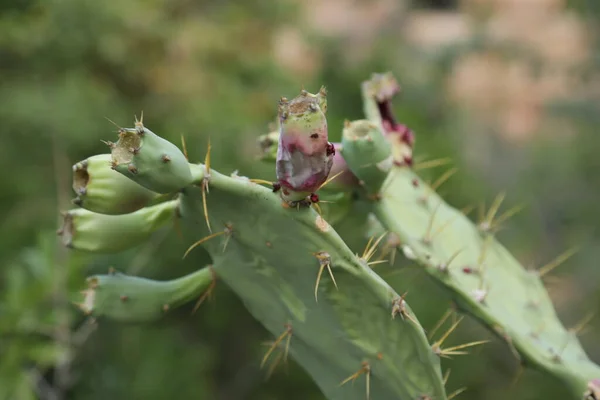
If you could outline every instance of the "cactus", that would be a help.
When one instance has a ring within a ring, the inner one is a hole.
[[[385,237],[384,247],[420,264],[433,280],[446,290],[461,310],[479,320],[506,341],[523,364],[546,372],[564,381],[573,391],[575,399],[598,399],[600,369],[587,358],[575,335],[560,324],[538,273],[525,270],[493,236],[497,223],[509,214],[495,219],[500,200],[478,226],[448,204],[413,171],[414,132],[394,119],[390,100],[400,89],[392,74],[376,74],[362,85],[365,119],[345,123],[341,143],[329,143],[324,89],[315,95],[304,91],[290,102],[284,98],[279,102],[278,129],[260,137],[261,159],[275,163],[275,183],[236,175],[228,176],[211,169],[208,153],[204,164],[189,163],[177,147],[153,133],[136,120],[135,129],[120,129],[118,143],[110,144],[114,170],[152,192],[162,194],[169,200],[120,215],[103,214],[110,206],[93,210],[78,209],[67,211],[60,231],[64,243],[73,249],[94,252],[116,252],[135,246],[169,223],[179,222],[191,244],[183,258],[201,244],[212,257],[212,265],[174,281],[160,282],[115,273],[90,277],[80,308],[88,314],[128,321],[145,321],[159,318],[167,311],[200,296],[196,307],[210,295],[218,279],[224,281],[241,299],[250,313],[276,337],[260,364],[292,356],[311,376],[329,399],[447,399],[440,367],[440,357],[464,353],[464,349],[482,342],[442,349],[444,339],[456,328],[456,323],[437,342],[430,344],[417,318],[402,297],[371,269],[372,258]],[[369,211],[378,233],[372,237],[361,256],[352,251],[333,227],[346,224],[354,207]],[[94,196],[106,196],[107,191],[89,191],[87,201],[94,205]],[[336,203],[320,206],[325,198],[336,199]],[[104,199],[108,205],[117,198],[112,195]],[[361,384],[346,384],[361,378]],[[272,191],[259,184],[272,185]]]
[[[549,268],[532,271],[526,270],[494,237],[495,229],[514,211],[509,211],[496,218],[503,196],[498,197],[485,217],[476,226],[461,212],[446,204],[433,188],[426,185],[411,168],[414,139],[407,129],[396,122],[391,112],[391,99],[398,91],[397,84],[390,74],[375,75],[362,85],[366,116],[375,124],[380,126],[392,147],[396,165],[391,172],[371,168],[372,172],[380,175],[371,178],[363,177],[366,197],[372,202],[372,211],[381,228],[389,232],[398,250],[408,258],[420,264],[430,277],[449,293],[459,309],[477,319],[506,341],[523,365],[533,367],[546,372],[561,380],[571,388],[575,399],[597,399],[597,380],[600,376],[600,368],[589,359],[581,347],[575,331],[566,329],[558,319],[541,278]],[[362,152],[346,159],[351,170],[358,176],[365,169],[360,160],[373,154],[372,150],[356,146],[356,151]]]
[[[87,314],[127,321],[149,321],[203,293],[197,305],[210,295],[217,279],[226,283],[241,299],[251,314],[277,338],[264,356],[262,364],[291,356],[308,372],[329,399],[447,399],[438,355],[404,297],[398,294],[369,267],[378,242],[370,244],[361,257],[350,249],[314,204],[316,193],[325,184],[335,157],[327,138],[324,91],[315,95],[303,91],[299,97],[280,106],[281,127],[277,156],[277,182],[282,184],[279,194],[261,185],[261,181],[235,175],[228,176],[211,169],[208,155],[204,164],[185,164],[191,176],[183,180],[175,177],[173,186],[166,184],[169,172],[156,165],[156,156],[148,157],[143,163],[135,158],[142,155],[144,147],[136,154],[128,153],[126,163],[138,165],[138,174],[132,174],[130,169],[117,166],[115,170],[155,192],[175,195],[174,199],[122,215],[105,215],[81,209],[67,211],[61,233],[64,243],[75,250],[94,252],[120,251],[143,242],[153,232],[171,222],[179,222],[185,236],[195,240],[183,257],[201,244],[212,257],[212,266],[173,281],[161,282],[114,273],[90,276],[80,308]],[[113,154],[123,152],[126,141],[151,138],[158,144],[139,120],[135,129],[121,129],[119,145],[110,144]],[[342,171],[349,172],[342,164]]]

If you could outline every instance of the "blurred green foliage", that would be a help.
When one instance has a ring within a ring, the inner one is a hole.
[[[171,231],[159,234],[150,244],[118,255],[92,258],[67,252],[54,240],[59,210],[69,208],[71,165],[91,155],[109,151],[101,141],[116,138],[116,128],[105,117],[127,127],[143,109],[145,125],[176,144],[184,134],[191,161],[203,159],[210,136],[213,165],[225,174],[238,169],[242,175],[272,179],[272,166],[255,161],[254,141],[274,118],[278,97],[295,93],[302,85],[314,90],[324,83],[330,91],[328,117],[332,140],[339,140],[343,120],[363,117],[359,83],[374,71],[393,70],[404,88],[396,105],[398,116],[417,133],[417,158],[452,157],[461,171],[442,188],[447,201],[458,207],[486,200],[488,205],[499,190],[508,190],[510,206],[523,201],[528,207],[510,222],[499,238],[523,260],[543,265],[572,244],[583,244],[583,250],[563,267],[555,298],[559,314],[567,326],[576,324],[587,312],[600,306],[599,271],[594,265],[600,254],[599,180],[598,95],[566,100],[550,110],[566,116],[575,128],[576,137],[537,140],[518,149],[488,134],[480,155],[487,162],[474,166],[463,149],[472,136],[463,132],[465,117],[443,94],[444,79],[456,53],[426,56],[389,33],[389,26],[381,26],[378,39],[359,63],[347,60],[349,41],[310,34],[310,44],[321,57],[318,70],[301,80],[273,58],[272,41],[282,27],[302,27],[299,2],[154,0],[121,2],[8,0],[0,3],[0,196],[0,399],[204,398],[209,399],[319,399],[323,397],[304,371],[291,362],[267,380],[259,365],[267,334],[223,283],[217,286],[215,299],[190,316],[193,303],[150,325],[125,325],[101,320],[96,328],[71,304],[86,275],[106,271],[110,265],[128,273],[159,279],[175,278],[210,262],[207,255],[199,250],[182,262],[181,256],[189,244]],[[472,355],[443,363],[452,369],[450,388],[469,387],[461,399],[565,399],[564,389],[543,375],[529,371],[511,388],[518,366],[503,343],[495,341]],[[432,327],[450,304],[422,274],[409,266],[390,277],[398,289],[407,288],[412,306],[425,327]],[[600,324],[595,319],[582,341],[593,360],[600,361]],[[466,321],[455,336],[457,343],[490,337],[476,322]],[[593,25],[600,11],[592,0],[571,2]],[[597,76],[599,55],[594,63],[584,66],[591,80]],[[444,171],[428,169],[423,175],[433,179]]]

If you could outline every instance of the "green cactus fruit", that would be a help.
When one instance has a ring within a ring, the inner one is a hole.
[[[129,213],[144,207],[157,198],[158,194],[153,192],[134,182],[111,168],[112,155],[108,154],[103,154],[90,157],[73,165],[73,180],[72,187],[77,196],[72,202],[85,209],[98,213],[116,215]]]
[[[158,136],[144,126],[142,121],[136,121],[134,129],[119,129],[119,140],[115,143],[109,142],[112,156],[112,164],[114,169],[127,177],[148,189],[161,194],[176,192],[193,183],[187,160],[184,154],[172,143]]]
[[[276,166],[277,183],[281,190],[281,196],[284,201],[291,202],[297,202],[305,200],[308,196],[315,193],[327,179],[332,166],[335,150],[334,145],[328,142],[328,130],[326,116],[327,103],[325,89],[321,88],[320,92],[315,95],[303,90],[300,95],[290,101],[284,98],[280,100],[278,113],[280,128]]]
[[[84,301],[78,305],[85,314],[97,317],[105,317],[116,320],[128,322],[144,322],[153,321],[163,317],[166,312],[199,297],[202,293],[213,281],[213,274],[210,268],[204,268],[183,277],[168,281],[158,281],[137,277],[130,276],[114,271],[106,275],[96,275],[88,278],[88,288],[82,292],[84,296]]]
[[[371,399],[407,399],[432,398],[441,400],[446,399],[438,357],[433,351],[421,326],[404,299],[368,267],[368,260],[361,259],[350,250],[330,225],[312,208],[283,208],[277,195],[243,177],[235,176],[229,177],[212,170],[210,181],[211,204],[208,213],[214,233],[198,241],[210,252],[214,270],[218,277],[236,292],[252,315],[264,325],[279,341],[272,351],[291,355],[306,369],[329,399],[365,400],[368,383]],[[204,220],[201,187],[190,187],[180,195],[182,224],[185,231],[197,237],[209,234]],[[361,380],[351,385],[341,383],[354,374]],[[193,166],[193,175],[200,178],[204,166]]]
[[[74,249],[91,252],[110,253],[122,251],[143,243],[155,232],[175,219],[178,205],[177,199],[141,209],[132,213],[120,215],[109,215],[96,213],[83,209],[75,209],[65,212],[63,216],[63,224],[58,233],[61,237],[64,245]]]
[[[369,120],[358,120],[351,122],[346,121],[342,138],[342,155],[346,162],[351,164],[362,166],[353,169],[354,174],[360,181],[367,191],[369,195],[376,195],[379,191],[387,174],[393,166],[393,159],[389,144],[384,137],[378,125]]]

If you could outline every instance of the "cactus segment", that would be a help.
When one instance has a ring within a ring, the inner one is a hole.
[[[407,126],[397,122],[392,107],[392,100],[400,91],[400,87],[394,76],[390,72],[381,74],[373,74],[370,80],[363,82],[361,86],[364,113],[369,120],[381,126],[382,130],[392,147],[392,152],[395,164],[399,166],[412,166],[412,152],[415,142],[415,135]]]
[[[280,127],[276,163],[277,182],[281,188],[281,196],[284,201],[294,203],[305,200],[309,196],[317,191],[327,179],[331,169],[335,152],[334,146],[328,142],[328,132],[326,116],[327,103],[325,89],[321,88],[320,92],[315,95],[304,90],[296,97],[290,101],[285,98],[280,99],[278,113]]]
[[[213,278],[209,266],[180,278],[167,281],[159,281],[136,277],[114,272],[104,275],[91,276],[87,280],[88,288],[81,292],[84,296],[83,302],[78,305],[85,314],[97,317],[104,317],[125,322],[147,322],[159,319],[168,311],[186,303],[197,297],[210,286]]]
[[[549,373],[563,380],[580,398],[590,380],[600,377],[600,367],[593,363],[585,353],[574,332],[567,330],[558,319],[550,298],[537,271],[527,271],[493,236],[474,225],[464,214],[448,205],[409,169],[395,169],[389,176],[380,201],[373,205],[374,212],[385,229],[397,235],[403,245],[404,253],[409,249],[416,262],[422,265],[429,276],[447,290],[461,309],[479,320],[515,348],[524,363]],[[427,201],[423,203],[423,195],[427,193]],[[420,183],[417,187],[413,184],[415,180]]]
[[[187,159],[178,147],[165,139],[158,136],[144,126],[142,121],[136,121],[134,129],[121,128],[119,132],[119,140],[115,143],[109,143],[111,150],[113,168],[130,179],[148,189],[161,194],[172,193],[178,191],[192,183],[192,179]]]
[[[416,399],[426,395],[439,400],[446,399],[438,356],[434,354],[418,321],[407,305],[405,311],[411,318],[391,318],[394,301],[400,296],[353,253],[328,223],[311,208],[294,209],[281,207],[279,198],[269,190],[242,177],[228,177],[213,170],[211,180],[211,204],[209,215],[212,230],[227,229],[230,234],[212,238],[202,244],[211,255],[214,269],[219,278],[236,292],[252,315],[277,338],[291,326],[292,337],[289,341],[289,352],[311,375],[329,399],[365,400],[365,381],[340,386],[344,379],[356,372],[366,361],[370,367],[369,387],[372,398],[388,399],[397,398]],[[209,234],[202,215],[201,188],[193,187],[180,194],[182,227],[197,236]],[[337,290],[328,272],[322,274],[318,288],[318,303],[315,299],[316,280],[323,263],[315,254],[328,254],[329,266],[337,284]],[[283,353],[285,344],[283,339],[280,348]]]
[[[165,226],[175,218],[178,205],[178,200],[173,200],[141,209],[130,214],[116,215],[109,215],[96,213],[83,209],[75,209],[65,212],[63,216],[63,224],[58,233],[61,237],[64,245],[71,248],[88,252],[111,253],[122,251],[138,245],[144,242],[155,232]]]
[[[260,151],[259,159],[262,161],[275,162],[277,158],[278,145],[279,139],[279,131],[273,131],[266,134],[259,136],[258,140],[258,144]]]
[[[375,195],[379,192],[387,174],[393,166],[393,160],[389,144],[386,140],[377,124],[367,120],[358,120],[351,122],[346,122],[343,132],[342,141],[343,150],[342,154],[347,163],[353,166],[352,171],[358,178],[367,191],[369,195]]]
[[[158,194],[151,191],[125,177],[111,168],[111,162],[112,158],[110,154],[100,154],[88,158],[73,165],[73,180],[72,187],[77,195],[73,203],[87,210],[104,214],[116,215],[129,213],[140,209],[151,203],[151,201],[157,198]]]
[[[408,168],[395,168],[389,173],[381,171],[378,180],[385,179],[381,194],[372,204],[372,210],[382,229],[394,235],[397,240],[394,248],[407,258],[423,266],[429,277],[446,289],[459,308],[479,320],[498,336],[507,341],[522,363],[546,372],[560,379],[573,390],[574,398],[581,398],[591,382],[600,377],[600,368],[588,358],[574,333],[563,326],[557,316],[540,276],[540,271],[527,271],[493,236],[493,212],[483,225],[476,226],[461,212],[448,205],[432,188],[421,181],[414,171]],[[382,91],[386,96],[378,96],[368,88],[381,87],[386,80],[375,74],[371,80],[362,85],[366,113],[375,120],[373,104],[377,104],[382,122],[399,126],[393,117],[389,104],[384,107],[380,104],[382,98],[389,103],[391,90]],[[370,153],[359,148],[363,152],[354,159],[346,158],[351,169],[355,170],[360,166],[354,161],[369,157]],[[388,132],[386,136],[393,148],[399,149],[397,137]],[[406,150],[411,148],[414,141],[400,140]]]

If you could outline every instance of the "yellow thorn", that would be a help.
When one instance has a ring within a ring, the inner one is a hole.
[[[513,389],[516,385],[520,379],[524,371],[524,367],[522,363],[521,364],[520,362],[519,367],[509,387],[511,389]]]
[[[270,185],[268,186],[273,186],[273,182],[267,181],[268,180],[256,179],[249,179],[249,181],[254,183],[261,184]]]
[[[435,191],[458,171],[458,168],[455,167],[447,171],[443,174],[430,186],[431,190]]]
[[[211,148],[210,137],[208,141],[208,146],[207,153],[205,157],[205,176],[202,182],[202,193],[203,209],[204,215],[207,225],[209,232],[213,233],[212,232],[208,216],[208,211],[207,206],[206,195],[209,191],[210,167],[210,154]]]
[[[269,366],[265,379],[268,380],[269,380],[273,373],[276,368],[279,364],[283,355],[282,353],[279,353],[276,357],[272,364]]]
[[[522,210],[525,206],[523,205],[517,205],[508,210],[501,215],[497,218],[496,219],[493,225],[495,226],[499,226],[502,222],[504,222],[509,218],[515,215]]]
[[[365,374],[366,374],[366,390],[367,400],[369,400],[370,396],[370,370],[371,372],[370,366],[368,362],[364,361],[362,364],[361,368],[355,373],[350,376],[341,382],[339,386],[342,386],[350,381],[355,381],[360,375]]]
[[[369,240],[361,258],[363,260],[368,263],[376,251],[378,246],[382,239],[386,236],[388,232],[384,232],[375,242],[372,247],[371,244],[374,238],[374,236],[372,236]]]
[[[441,158],[443,159],[438,159],[417,163],[415,164],[413,168],[414,171],[432,168],[439,166],[447,165],[448,164],[452,162],[452,160],[448,158]]]
[[[107,117],[103,117],[106,119],[114,125],[120,130],[124,129],[121,127],[113,121]]]
[[[192,250],[199,245],[213,238],[224,234],[229,233],[228,229],[220,232],[214,233],[203,238],[196,242],[188,248],[183,257],[184,258],[189,254],[191,250]]]
[[[434,343],[432,347],[437,348],[439,348],[448,337],[457,327],[460,323],[464,317],[461,317],[450,327],[438,341]]]
[[[260,368],[263,368],[267,360],[271,354],[274,350],[284,338],[289,335],[291,336],[292,334],[292,329],[290,324],[286,324],[285,327],[286,328],[284,332],[273,342],[269,349],[264,356],[260,365]]]
[[[472,347],[490,342],[489,340],[480,340],[482,341],[477,341],[463,344],[444,349],[441,349],[442,356],[443,355],[458,355],[469,354],[466,352],[461,352],[456,350],[461,350],[467,348]]]
[[[452,314],[454,310],[453,311],[450,307],[443,315],[430,332],[427,339],[431,340],[433,336],[437,331],[445,322]]]
[[[320,217],[321,216],[322,218],[322,211],[320,207],[317,203],[312,203],[312,205],[316,210]]]
[[[317,259],[320,265],[315,286],[315,299],[318,303],[318,289],[322,273],[326,267],[328,271],[337,290],[338,287],[334,277],[330,266],[331,264],[331,258],[329,254],[325,252],[318,252],[312,253]]]
[[[188,155],[186,143],[185,138],[183,134],[181,134],[181,140],[183,153],[187,161],[188,159],[189,161]]]
[[[439,202],[438,204],[431,215],[428,224],[427,229],[423,238],[423,241],[428,242],[430,241],[430,237],[431,231],[432,230],[436,214],[443,202]]]
[[[455,391],[449,395],[448,394],[447,400],[451,400],[458,396],[459,395],[467,390],[466,386]]]
[[[443,377],[443,384],[446,385],[448,381],[451,371],[451,370],[449,367],[448,369],[445,373]]]
[[[210,269],[212,275],[212,279],[210,285],[200,297],[194,307],[192,311],[193,315],[207,298],[210,300],[212,296],[213,291],[216,286],[216,282],[217,278],[215,271],[211,267],[207,267]]]
[[[506,194],[505,192],[500,192],[494,200],[488,211],[488,213],[483,222],[487,222],[488,226],[491,226],[493,220],[504,199]]]
[[[572,332],[576,335],[578,335],[582,332],[595,316],[596,312],[592,311],[592,312],[589,313],[580,321],[572,328],[568,330]]]
[[[580,246],[576,246],[566,251],[560,255],[554,260],[544,266],[539,268],[538,271],[539,276],[542,277],[552,271],[566,261],[580,250]]]
[[[323,188],[324,187],[340,175],[346,171],[343,170],[339,172],[332,177],[328,178],[317,190],[317,191]]]

